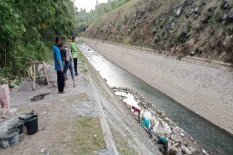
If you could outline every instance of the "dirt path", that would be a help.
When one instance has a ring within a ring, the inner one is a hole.
[[[1,150],[1,154],[11,155],[18,154],[42,154],[48,152],[51,154],[93,154],[94,150],[98,155],[98,151],[103,152],[107,152],[105,143],[98,114],[98,110],[96,108],[96,100],[93,95],[93,88],[90,84],[86,74],[80,71],[80,75],[76,79],[77,87],[72,87],[71,79],[68,80],[64,94],[58,94],[56,84],[56,75],[52,68],[50,69],[49,75],[50,83],[48,86],[38,85],[35,91],[31,91],[31,81],[26,80],[21,88],[17,92],[13,92],[11,96],[12,102],[11,100],[12,105],[16,106],[19,113],[34,111],[39,114],[39,131],[34,135],[28,136],[25,131],[20,137],[18,144],[10,148]],[[48,93],[44,98],[40,100],[34,96]],[[35,101],[30,101],[34,97]]]

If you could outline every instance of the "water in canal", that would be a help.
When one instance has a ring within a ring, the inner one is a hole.
[[[233,155],[233,136],[218,128],[192,112],[164,94],[160,92],[145,82],[133,75],[127,71],[112,63],[108,60],[84,44],[79,46],[81,50],[90,62],[100,74],[104,78],[107,80],[107,84],[111,87],[115,86],[116,87],[123,87],[132,89],[140,93],[159,109],[165,112],[168,117],[181,128],[189,134],[201,144],[205,149],[210,150],[214,149],[218,150],[221,154],[228,155]]]

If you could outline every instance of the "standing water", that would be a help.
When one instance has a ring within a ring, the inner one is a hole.
[[[79,46],[81,50],[90,62],[100,74],[104,78],[107,80],[107,84],[111,87],[123,87],[127,88],[132,89],[143,95],[146,98],[160,110],[164,111],[167,116],[182,129],[189,134],[201,144],[205,149],[210,150],[216,149],[222,154],[229,155],[233,155],[233,136],[220,129],[214,125],[210,123],[191,111],[175,101],[164,94],[160,92],[145,82],[123,69],[112,63],[108,60],[93,50],[89,50],[90,48],[84,44]]]

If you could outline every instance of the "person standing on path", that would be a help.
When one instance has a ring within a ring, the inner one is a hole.
[[[71,50],[73,59],[75,74],[76,77],[78,75],[77,66],[78,61],[77,56],[77,54],[79,50],[75,42],[76,37],[74,36],[72,36]]]
[[[64,91],[64,81],[63,66],[60,52],[59,47],[62,42],[61,41],[61,37],[57,36],[56,35],[56,40],[55,40],[56,42],[54,46],[53,45],[53,49],[54,61],[55,69],[57,72],[57,77],[58,91],[59,93],[63,93]]]
[[[72,55],[70,49],[68,49],[65,45],[65,47],[64,49],[62,43],[61,46],[61,50],[62,50],[64,54],[63,53],[63,58],[65,62],[64,72],[65,82],[68,78],[67,77],[67,71],[69,68],[73,82],[73,87],[74,87],[76,86],[74,78],[74,75],[72,63]]]
[[[63,49],[63,45],[62,42],[59,46],[59,48],[61,56],[63,66],[63,70],[65,67],[65,57],[66,53],[64,52],[67,52]]]

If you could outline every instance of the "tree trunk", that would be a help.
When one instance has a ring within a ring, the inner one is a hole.
[[[2,64],[2,67],[4,67],[4,64],[1,53],[0,55],[0,59]]]
[[[6,49],[4,49],[5,53],[5,68],[7,63],[6,60],[7,62],[6,58],[7,60],[6,53]]]

